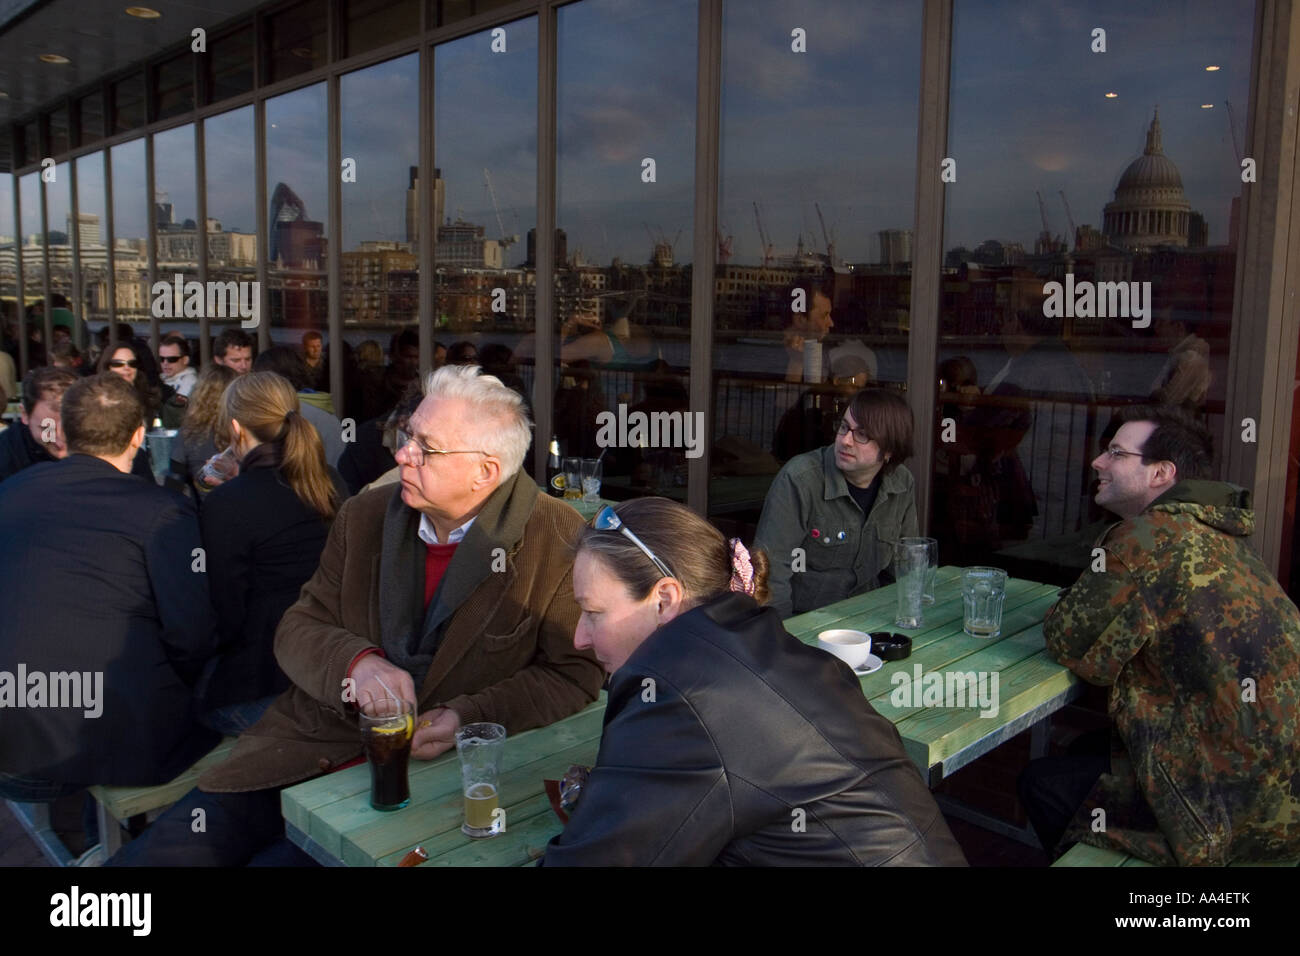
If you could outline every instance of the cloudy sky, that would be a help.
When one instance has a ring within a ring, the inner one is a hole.
[[[1244,149],[1253,4],[1239,0],[958,0],[955,13],[948,154],[957,160],[957,182],[948,185],[945,249],[993,238],[1032,244],[1041,226],[1034,190],[1042,191],[1053,233],[1069,231],[1058,190],[1066,190],[1076,223],[1098,225],[1124,167],[1141,154],[1153,108],[1159,104],[1165,152],[1178,165],[1191,206],[1207,216],[1212,244],[1226,241],[1229,202],[1241,187],[1224,101],[1232,100]],[[720,221],[733,240],[733,262],[754,262],[762,255],[752,205],[757,202],[776,254],[790,253],[801,235],[809,249],[823,248],[817,203],[841,255],[850,261],[876,261],[878,229],[913,228],[921,5],[864,0],[729,0],[724,13]],[[558,10],[558,220],[574,250],[597,262],[647,260],[653,232],[677,240],[678,261],[691,259],[695,124],[696,0],[585,0]],[[446,182],[446,210],[499,232],[483,179],[489,169],[506,231],[522,238],[506,257],[512,265],[524,259],[526,231],[535,224],[537,30],[533,17],[506,26],[506,53],[493,53],[487,32],[440,46],[435,59],[436,160]],[[344,250],[366,239],[403,239],[407,169],[418,161],[418,74],[414,55],[349,74],[341,83],[343,154],[357,160],[357,182],[344,184]],[[268,193],[282,180],[304,200],[311,218],[325,221],[327,209],[326,97],[323,83],[268,101]],[[251,106],[208,121],[209,213],[231,229],[255,228]],[[168,192],[179,220],[195,216],[192,132],[188,127],[156,137],[157,187]],[[147,220],[142,147],[130,142],[113,150],[118,236],[144,235]],[[68,206],[66,166],[48,195],[51,227],[62,230]],[[89,160],[82,160],[86,211],[103,211]],[[0,185],[0,235],[13,233],[8,180]],[[25,209],[34,209],[35,174],[19,184]],[[1106,53],[1090,52],[1094,27],[1106,29]],[[655,159],[657,182],[641,182],[642,159]],[[805,33],[807,53],[791,51],[791,30]]]

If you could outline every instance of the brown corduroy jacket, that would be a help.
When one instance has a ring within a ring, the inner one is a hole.
[[[416,538],[420,514],[400,502],[400,487],[385,486],[349,499],[336,518],[316,572],[281,621],[275,637],[276,660],[294,683],[239,740],[231,757],[199,778],[200,789],[212,792],[238,792],[290,785],[337,767],[362,753],[355,709],[343,700],[343,681],[355,655],[420,620],[424,633],[441,628],[441,640],[418,692],[417,714],[442,704],[456,711],[463,723],[486,720],[503,724],[511,735],[567,717],[596,698],[604,677],[594,657],[572,646],[579,611],[573,596],[571,543],[583,522],[574,509],[542,494],[522,471],[494,492],[463,539],[427,612],[423,610],[423,544]]]

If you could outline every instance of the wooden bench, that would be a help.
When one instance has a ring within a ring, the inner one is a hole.
[[[83,865],[99,865],[121,847],[121,826],[137,815],[155,813],[165,809],[177,801],[196,785],[198,777],[208,769],[224,761],[230,755],[237,737],[225,737],[214,749],[181,774],[164,784],[144,787],[109,786],[93,786],[88,790],[97,802],[101,853],[87,859]]]
[[[1081,843],[1077,843],[1052,865],[1056,867],[1153,867],[1158,865],[1119,850],[1099,848]],[[1236,863],[1229,866],[1244,866],[1293,867],[1300,866],[1300,860],[1266,863]]]

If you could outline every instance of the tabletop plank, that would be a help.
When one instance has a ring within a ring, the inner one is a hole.
[[[453,750],[429,762],[411,761],[410,779],[411,804],[402,810],[384,813],[369,807],[370,778],[369,767],[363,764],[307,781],[282,791],[281,801],[284,818],[334,856],[344,860],[346,840],[358,835],[383,851],[369,855],[364,865],[373,865],[376,858],[420,842],[422,838],[437,831],[437,824],[420,826],[430,819],[448,818],[450,805],[461,806],[459,759]],[[599,700],[567,719],[508,738],[503,757],[503,774],[551,756],[600,740],[606,695],[602,692]],[[516,794],[503,790],[509,819],[509,802],[532,793]],[[347,855],[356,861],[358,850],[354,845]]]

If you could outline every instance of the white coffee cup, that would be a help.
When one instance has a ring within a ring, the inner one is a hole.
[[[850,629],[835,629],[820,632],[817,639],[818,647],[837,656],[855,670],[863,666],[870,655],[872,643],[869,633]]]

